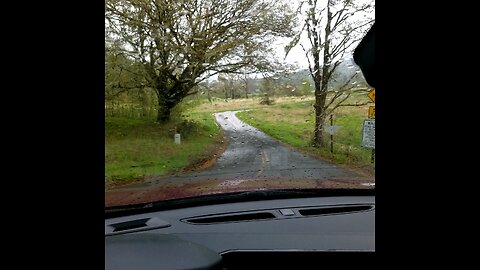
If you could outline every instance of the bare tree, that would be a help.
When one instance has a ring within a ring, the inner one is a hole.
[[[249,86],[248,81],[249,83],[249,78],[245,70],[242,78],[243,84],[243,86],[246,100],[247,98],[248,100],[248,94]]]
[[[260,85],[260,92],[262,93],[262,97],[260,101],[260,104],[265,105],[271,105],[275,102],[272,98],[274,94],[275,90],[275,85],[274,81],[275,81],[274,77],[266,76],[264,74],[264,77],[261,82]]]
[[[169,121],[171,109],[185,97],[195,93],[195,85],[209,77],[219,73],[239,73],[242,68],[270,62],[265,58],[271,50],[270,46],[277,36],[291,37],[294,18],[294,14],[282,1],[250,0],[237,1],[225,0],[106,0],[106,33],[112,38],[121,41],[124,45],[124,52],[142,64],[145,84],[155,90],[158,100],[158,122]]]
[[[218,76],[218,80],[223,83],[223,91],[225,96],[225,100],[232,99],[236,98],[235,97],[235,85],[234,87],[235,80],[235,76],[233,76],[230,74],[221,74]]]
[[[296,12],[305,18],[301,29],[286,48],[286,56],[294,46],[300,45],[305,53],[309,66],[309,72],[314,82],[315,94],[315,126],[313,140],[313,147],[324,147],[323,130],[326,116],[343,104],[349,98],[353,91],[365,91],[352,87],[353,77],[340,89],[329,89],[329,85],[338,66],[343,60],[344,56],[352,51],[364,34],[374,22],[371,14],[375,7],[373,2],[346,0],[302,0]],[[307,34],[307,44],[300,43],[302,34]],[[327,94],[331,94],[332,98],[327,102]]]

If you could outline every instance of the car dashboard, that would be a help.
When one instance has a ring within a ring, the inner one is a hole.
[[[315,197],[245,201],[194,206],[113,217],[105,219],[105,269],[278,269],[287,264],[293,264],[302,269],[318,264],[337,266],[352,260],[358,261],[373,256],[375,251],[375,196],[331,196],[327,197]]]

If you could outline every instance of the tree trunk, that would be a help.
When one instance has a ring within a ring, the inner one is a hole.
[[[157,117],[157,122],[160,123],[165,123],[169,121],[170,121],[170,117],[171,111],[172,108],[167,107],[159,104],[158,112]]]
[[[324,124],[326,115],[325,114],[325,108],[326,94],[321,89],[317,90],[316,88],[315,93],[315,106],[314,104],[315,112],[315,124],[313,141],[312,143],[314,147],[318,147],[320,148],[325,146],[324,138],[323,133]]]
[[[162,96],[158,95],[158,105],[157,122],[160,123],[165,123],[170,121],[171,117],[171,111],[176,104],[177,103],[167,102],[165,97],[160,97]]]
[[[314,64],[316,69],[315,78],[315,126],[313,142],[313,146],[323,148],[325,145],[323,133],[324,124],[326,116],[325,112],[326,110],[325,106],[329,80],[328,73],[330,66],[330,34],[332,15],[330,9],[330,1],[328,1],[327,8],[327,21],[326,23],[323,50],[323,64],[321,68],[321,76],[320,71],[319,55],[315,54]],[[318,48],[315,52],[318,53]],[[315,22],[315,27],[317,24]]]

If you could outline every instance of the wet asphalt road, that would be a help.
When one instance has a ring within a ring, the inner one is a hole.
[[[301,153],[281,144],[276,140],[253,127],[244,123],[235,116],[236,112],[224,112],[214,114],[218,123],[225,131],[228,141],[228,145],[225,151],[212,166],[204,170],[187,173],[183,173],[168,177],[177,181],[181,179],[190,180],[212,179],[231,180],[254,179],[276,179],[280,178],[293,179],[321,179],[354,178],[360,176],[357,174],[311,156]]]
[[[276,140],[262,132],[238,119],[235,114],[237,112],[224,112],[215,114],[217,121],[225,131],[229,142],[228,147],[212,167],[202,172],[197,173],[200,175],[213,175],[220,173],[225,180],[225,177],[234,179],[243,178],[251,179],[258,178],[289,178],[300,179],[311,178],[318,179],[344,177],[354,177],[358,175],[331,164],[305,154],[296,151],[289,147],[282,145]]]

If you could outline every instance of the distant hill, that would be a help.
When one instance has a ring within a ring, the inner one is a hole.
[[[351,81],[357,83],[358,85],[362,85],[366,84],[365,79],[360,71],[359,67],[353,62],[353,59],[347,59],[342,62],[338,66],[330,83],[330,87],[334,88],[339,87],[345,84],[353,75],[357,76]],[[296,88],[300,88],[304,80],[307,80],[313,88],[313,80],[308,69],[304,69],[282,76],[274,76],[276,85],[289,84],[295,86]],[[263,78],[250,78],[248,81],[248,93],[258,93],[259,91],[261,82]],[[217,82],[215,80],[213,83]]]
[[[333,78],[330,82],[330,87],[334,87],[333,88],[341,86],[345,84],[352,76],[357,76],[351,81],[353,82],[357,82],[357,84],[362,85],[366,83],[366,81],[360,69],[353,61],[353,59],[348,59],[339,64],[339,65],[336,69]]]
[[[365,79],[358,66],[350,59],[348,59],[339,64],[339,65],[336,69],[333,78],[330,82],[330,87],[339,87],[345,84],[352,76],[356,75],[356,78],[352,82],[356,82],[360,84],[364,84],[366,83]],[[297,87],[299,87],[304,79],[306,79],[313,86],[313,80],[308,69],[303,69],[290,74],[285,77],[280,77],[276,81],[281,84],[289,82]],[[249,82],[250,87],[248,88],[252,91],[259,88],[260,83],[262,79],[258,78],[259,79],[250,79]]]

